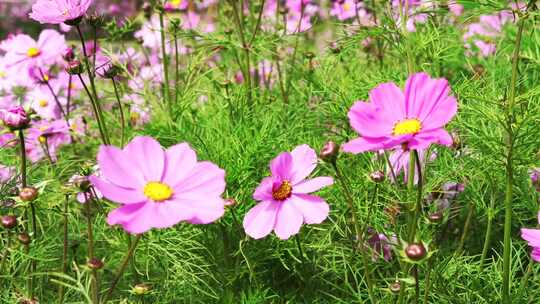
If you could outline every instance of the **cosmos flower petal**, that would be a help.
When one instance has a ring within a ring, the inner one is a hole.
[[[531,257],[534,261],[539,262],[540,262],[540,247],[537,247],[533,248],[533,249],[531,253]]]
[[[219,197],[206,197],[199,194],[194,194],[190,200],[187,196],[180,198],[176,198],[166,203],[174,206],[175,209],[171,211],[187,215],[186,220],[193,224],[207,224],[215,221],[223,216],[225,210],[224,207],[224,200]]]
[[[257,187],[253,195],[253,199],[258,200],[256,201],[272,200],[272,193],[274,181],[274,177],[265,177]]]
[[[112,201],[117,202],[123,204],[134,204],[142,202],[147,201],[147,199],[143,192],[140,190],[125,188],[109,183],[95,176],[90,176],[89,179],[92,184],[103,194],[103,196]]]
[[[133,161],[137,168],[141,171],[147,182],[152,181],[162,181],[165,165],[165,152],[159,143],[153,138],[146,136],[137,136],[129,143],[128,143],[124,149],[124,153]]]
[[[413,139],[409,141],[408,147],[411,149],[415,149],[419,150],[428,148],[430,144],[438,144],[447,146],[451,146],[453,142],[453,138],[446,130],[442,129],[437,129],[428,131],[417,134]]]
[[[369,100],[377,107],[384,109],[389,109],[385,111],[385,112],[390,120],[395,121],[403,120],[406,116],[406,112],[404,106],[404,95],[400,88],[394,83],[390,82],[391,83],[384,83],[380,84],[369,92]]]
[[[316,152],[312,148],[305,144],[296,147],[290,154],[292,157],[292,173],[290,182],[291,181],[294,185],[309,176],[313,171],[317,165],[318,159]]]
[[[146,184],[144,178],[140,171],[134,165],[131,160],[125,152],[113,146],[102,145],[99,150],[97,157],[98,162],[100,166],[102,176],[107,180],[119,186],[129,188],[142,187]]]
[[[332,177],[315,177],[315,178],[302,181],[302,182],[293,186],[293,193],[310,193],[315,192],[326,186],[332,185],[334,181]]]
[[[133,204],[125,205],[111,211],[108,215],[107,219],[107,223],[112,226],[113,225],[123,225],[129,222],[136,216],[138,211],[142,209],[147,203],[139,203],[137,204]]]
[[[293,235],[297,234],[300,230],[304,219],[302,213],[298,210],[287,200],[281,203],[277,216],[275,225],[274,230],[279,239],[285,240],[288,239]]]
[[[206,194],[210,194],[218,196],[225,190],[225,171],[214,164],[207,161],[197,163],[188,176],[182,180],[179,184],[173,186],[176,193],[192,192],[196,192],[202,195]]]
[[[540,229],[534,229],[522,228],[521,231],[521,235],[522,239],[526,240],[530,246],[535,247],[540,247]]]
[[[391,135],[395,122],[402,119],[401,116],[399,119],[393,120],[384,108],[373,105],[375,104],[358,101],[353,105],[348,113],[349,120],[352,128],[357,132],[363,136],[377,138]]]
[[[243,222],[243,226],[246,234],[255,239],[259,239],[264,237],[268,235],[274,228],[276,221],[276,219],[280,204],[278,202],[268,201],[262,201],[252,208],[248,212],[244,218]]]
[[[356,154],[365,152],[370,151],[375,151],[380,150],[385,148],[385,143],[387,142],[387,138],[377,138],[359,137],[348,142],[342,145],[343,151]]]
[[[291,179],[292,173],[292,165],[293,159],[291,153],[287,152],[283,152],[272,160],[270,164],[270,170],[273,176],[281,178],[283,180],[287,180]]]
[[[286,204],[291,204],[301,213],[306,224],[317,224],[321,223],[328,217],[329,211],[329,205],[321,198],[317,196],[305,194],[293,194],[289,200],[287,200]]]
[[[197,157],[195,151],[193,151],[189,145],[185,143],[182,143],[171,147],[165,152],[166,160],[166,166],[165,173],[163,179],[164,182],[174,187],[176,185],[189,175],[197,163]]]

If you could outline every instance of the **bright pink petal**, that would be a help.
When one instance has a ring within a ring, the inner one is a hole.
[[[293,193],[310,193],[315,192],[322,188],[333,184],[333,182],[334,182],[332,177],[316,177],[316,178],[305,180],[302,182],[293,186]]]
[[[191,171],[179,184],[173,186],[176,195],[180,195],[182,193],[196,192],[203,196],[206,194],[217,196],[221,195],[225,189],[225,171],[214,164],[210,162],[205,161],[197,163],[195,167]]]
[[[522,228],[521,231],[521,235],[522,239],[526,240],[530,246],[536,247],[540,247],[540,229],[532,229]]]
[[[296,184],[308,177],[316,167],[318,160],[316,152],[312,148],[305,144],[296,147],[290,154],[292,157],[292,161],[291,180],[292,184]]]
[[[377,151],[385,148],[385,142],[389,139],[385,138],[377,138],[359,137],[348,142],[342,145],[343,151],[345,152],[357,154],[369,151]]]
[[[104,197],[114,202],[122,204],[134,204],[144,202],[148,200],[141,189],[133,189],[125,188],[106,182],[99,178],[94,176],[90,176],[89,179],[92,184],[102,193]]]
[[[127,188],[142,188],[146,184],[142,175],[138,168],[133,163],[125,152],[113,146],[108,146],[102,145],[99,150],[97,157],[102,176],[107,180],[119,186]]]
[[[374,105],[378,107],[386,110],[385,112],[390,120],[394,122],[394,123],[405,118],[405,98],[400,88],[394,83],[382,83],[369,92],[370,100]]]
[[[108,215],[107,219],[107,223],[112,226],[113,225],[122,225],[122,226],[126,223],[130,222],[133,218],[137,216],[137,212],[143,208],[148,203],[141,203],[137,204],[124,205],[118,208],[111,211]]]
[[[290,180],[292,173],[293,159],[291,153],[287,152],[282,152],[275,158],[271,161],[270,166],[270,170],[273,177],[278,177],[282,180]]]
[[[188,144],[184,143],[173,146],[166,150],[165,155],[166,159],[165,174],[164,172],[163,182],[173,187],[187,177],[195,167],[197,163],[197,157],[195,151],[192,150]]]
[[[349,121],[353,129],[362,136],[375,138],[388,136],[392,134],[393,127],[397,121],[390,116],[384,108],[376,106],[376,105],[359,101],[352,106],[348,113]]]
[[[275,180],[274,177],[265,177],[261,182],[256,189],[253,195],[253,199],[260,201],[271,200],[273,199],[272,195],[273,185]]]
[[[291,204],[301,213],[303,217],[306,224],[318,224],[324,221],[328,217],[329,211],[329,206],[324,200],[319,197],[311,195],[303,194],[293,194],[290,199],[288,199],[286,203]]]
[[[131,213],[132,217],[128,220],[123,222],[117,223],[122,225],[125,230],[132,234],[140,234],[148,231],[157,226],[161,220],[159,216],[158,207],[156,204],[157,203],[149,202],[142,205],[142,207]]]
[[[434,130],[423,132],[416,134],[413,139],[409,141],[408,147],[411,149],[426,149],[431,144],[438,144],[447,146],[451,146],[453,142],[453,138],[445,129],[441,129]]]
[[[540,249],[539,247],[535,247],[535,249],[534,247],[531,253],[531,257],[534,261],[539,262],[540,262]]]
[[[147,182],[155,181],[157,182],[161,182],[164,174],[165,162],[165,152],[159,143],[153,138],[146,136],[136,136],[124,149],[124,154],[127,155],[140,170],[145,178]]]
[[[174,212],[185,215],[185,219],[194,224],[206,224],[214,222],[224,215],[224,200],[219,197],[212,197],[196,195],[197,194],[189,195],[185,194],[181,197],[175,198],[169,202],[166,203],[172,206],[170,212]]]
[[[268,235],[274,228],[276,221],[276,217],[279,209],[280,203],[276,202],[268,201],[264,201],[259,203],[251,209],[248,212],[244,218],[243,222],[243,226],[246,234],[255,239],[259,239],[264,237]]]
[[[282,202],[278,212],[275,224],[274,230],[279,239],[285,240],[288,239],[293,235],[297,234],[300,230],[304,219],[302,213],[286,200],[287,201]]]

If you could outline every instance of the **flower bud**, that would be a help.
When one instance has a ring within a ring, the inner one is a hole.
[[[70,62],[69,62],[67,67],[66,69],[67,73],[71,74],[72,75],[79,75],[83,73],[83,67],[82,63],[78,60],[74,60]]]
[[[149,294],[152,289],[152,287],[148,284],[144,284],[144,283],[142,284],[136,284],[132,289],[132,293],[139,296],[143,296]]]
[[[104,16],[95,14],[93,14],[88,16],[86,22],[93,27],[97,28],[101,28],[102,27],[106,24]]]
[[[2,201],[0,205],[5,208],[9,208],[13,207],[16,203],[15,200],[11,199],[12,198],[8,198],[3,200]]]
[[[74,47],[69,47],[65,49],[62,55],[63,59],[68,63],[74,60],[75,58],[75,54]]]
[[[384,181],[385,179],[385,174],[383,171],[379,170],[372,172],[369,176],[372,181],[376,183],[380,183]]]
[[[33,187],[24,187],[26,188],[22,188],[19,194],[19,198],[23,201],[28,202],[34,201],[37,198],[39,193],[37,189]]]
[[[389,287],[390,291],[395,294],[399,294],[401,290],[401,282],[398,280],[396,280],[396,281],[390,284]]]
[[[408,258],[414,261],[419,261],[426,257],[427,253],[426,249],[422,243],[410,243],[405,249],[405,253]]]
[[[20,243],[24,245],[29,245],[31,241],[31,239],[28,233],[25,232],[18,234],[17,238]]]
[[[12,215],[4,215],[6,216],[2,216],[0,220],[3,227],[7,229],[11,229],[15,227],[17,224],[17,220],[16,216]]]
[[[305,54],[304,52],[304,57],[309,60],[313,60],[311,59],[315,58],[315,54],[312,52],[306,52]]]
[[[5,126],[12,130],[20,130],[28,127],[30,120],[26,112],[23,107],[19,106],[14,106],[8,109],[0,110],[0,118],[3,122]]]
[[[77,17],[77,18],[64,21],[65,24],[71,26],[76,26],[80,24],[82,20],[83,16],[79,16],[81,17]]]
[[[439,223],[443,219],[443,215],[442,212],[438,211],[440,212],[435,212],[428,215],[428,218],[431,223]]]
[[[229,198],[225,200],[225,207],[231,208],[237,205],[237,201],[233,198]]]
[[[339,54],[341,51],[341,49],[338,43],[335,42],[331,42],[329,46],[329,48],[331,51],[331,52],[335,54]]]
[[[93,258],[87,262],[87,266],[91,269],[94,270],[98,270],[103,268],[104,264],[102,260],[101,259]]]
[[[334,163],[337,159],[337,158],[339,151],[340,146],[334,142],[332,141],[328,141],[323,147],[319,153],[319,157],[324,161]]]
[[[114,64],[109,64],[104,67],[101,70],[100,76],[104,77],[102,78],[112,79],[119,75],[121,72],[121,68],[118,66]]]

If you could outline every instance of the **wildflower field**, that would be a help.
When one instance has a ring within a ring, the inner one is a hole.
[[[540,1],[478,0],[167,0],[135,1],[72,0],[0,0],[0,303],[454,303],[540,303],[540,213]]]

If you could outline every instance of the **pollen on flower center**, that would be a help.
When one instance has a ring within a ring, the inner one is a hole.
[[[27,56],[32,58],[35,57],[39,56],[41,52],[40,51],[39,49],[35,47],[32,47],[27,50]]]
[[[396,123],[393,128],[393,135],[396,136],[411,134],[415,134],[419,132],[422,128],[421,122],[417,119],[406,119]]]
[[[6,78],[7,77],[7,73],[3,71],[0,71],[0,80],[2,78]]]
[[[351,9],[351,7],[350,3],[345,3],[343,6],[343,10],[347,12]]]
[[[150,199],[156,202],[160,202],[169,199],[173,194],[173,190],[167,185],[163,183],[159,182],[148,182],[144,188],[144,194]]]
[[[38,101],[40,107],[47,107],[48,105],[48,101],[44,99],[40,100],[39,99],[39,103]]]
[[[285,180],[284,180],[279,187],[273,189],[272,191],[272,195],[275,200],[282,201],[290,197],[292,192],[292,186],[289,181]]]

